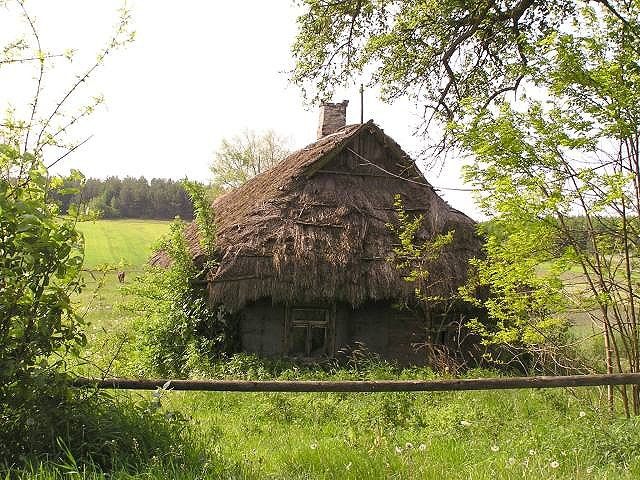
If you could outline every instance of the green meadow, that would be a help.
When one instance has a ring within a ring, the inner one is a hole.
[[[131,442],[129,452],[119,451],[108,471],[90,463],[81,464],[71,457],[52,464],[34,458],[29,468],[12,471],[7,478],[220,479],[635,479],[640,477],[640,421],[608,412],[605,390],[600,388],[428,393],[319,393],[315,394],[178,392],[168,391],[134,393],[118,392],[113,395],[180,423],[171,447],[161,454],[145,454],[143,434],[130,425],[112,434]],[[137,322],[117,307],[126,299],[113,270],[87,277],[87,289],[77,300],[88,321],[88,343],[76,371],[90,375],[145,376],[137,361],[136,338],[139,333]],[[261,379],[413,379],[438,378],[427,368],[402,369],[371,359],[345,366],[333,364],[315,368],[277,362],[269,362],[247,355],[236,355],[223,362],[203,362],[190,366],[190,378]],[[127,283],[143,268],[154,239],[167,230],[167,222],[139,221],[102,221],[81,224],[86,240],[88,266],[126,261],[130,272]],[[497,375],[493,371],[474,370],[468,376]]]
[[[103,220],[82,222],[78,224],[79,230],[84,234],[86,247],[85,254],[85,268],[92,269],[104,264],[119,265],[127,269],[138,269],[146,262],[152,252],[152,246],[155,240],[168,231],[168,221],[156,220],[146,220],[127,219],[123,220]]]

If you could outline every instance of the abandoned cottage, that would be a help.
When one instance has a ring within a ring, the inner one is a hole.
[[[222,305],[238,319],[239,349],[265,356],[286,356],[310,360],[331,357],[357,344],[385,358],[408,364],[425,362],[424,346],[430,343],[447,344],[453,341],[453,325],[463,312],[456,309],[433,313],[428,320],[399,305],[412,305],[416,285],[407,282],[389,257],[398,241],[387,225],[397,221],[393,197],[399,193],[407,212],[425,215],[418,237],[424,239],[453,230],[454,238],[430,270],[431,295],[450,296],[466,280],[468,259],[478,254],[480,247],[473,220],[447,204],[435,191],[405,152],[372,121],[346,126],[346,103],[324,103],[321,107],[317,142],[293,153],[277,165],[216,199],[213,206],[216,220],[216,267],[209,271],[206,279],[210,304]],[[195,223],[185,230],[192,253],[196,259],[203,256]],[[152,264],[165,265],[168,259],[161,252],[152,259]]]

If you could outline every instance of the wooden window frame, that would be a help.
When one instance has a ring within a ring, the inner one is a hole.
[[[335,340],[335,304],[326,305],[310,304],[295,304],[291,305],[287,304],[285,308],[286,315],[285,320],[284,351],[286,357],[306,361],[316,361],[325,358],[330,358],[334,356]],[[310,349],[311,327],[314,325],[326,327],[325,347],[323,355],[313,356],[308,355]],[[301,326],[303,325],[308,326],[306,344],[305,355],[295,355],[291,353],[292,329],[296,326]],[[325,319],[320,321],[316,320],[299,321],[294,320],[296,311],[303,311],[310,310],[323,311]]]

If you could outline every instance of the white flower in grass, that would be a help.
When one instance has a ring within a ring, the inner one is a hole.
[[[411,442],[407,442],[405,445],[406,450],[407,449],[411,449],[413,448],[413,444]]]
[[[310,448],[313,450],[317,449],[318,448],[318,444],[314,442],[315,443],[310,444]]]
[[[423,443],[419,445],[418,450],[421,451],[425,451],[427,447],[426,444]]]
[[[468,427],[472,425],[472,423],[468,421],[464,420],[463,419],[460,423],[460,425],[464,427]]]
[[[586,416],[587,415],[586,412],[582,411],[579,412],[579,417],[582,418]]]
[[[497,445],[492,445],[491,447],[491,451],[494,452],[498,452],[500,449],[501,448]]]
[[[592,467],[594,466],[590,466],[586,468],[586,473],[590,474],[592,473],[594,468]]]
[[[533,449],[530,449],[528,453],[529,453],[530,456],[534,456],[536,453],[537,452]]]
[[[351,466],[352,466],[352,462],[350,462],[345,466],[346,470],[350,470]]]
[[[554,468],[558,468],[560,464],[558,461],[554,460],[555,461],[550,462],[550,467],[556,469]]]
[[[402,447],[398,446],[395,447],[395,451],[397,454],[401,454],[403,451]]]
[[[513,457],[509,457],[508,462],[509,465],[514,465],[516,463],[516,459]]]

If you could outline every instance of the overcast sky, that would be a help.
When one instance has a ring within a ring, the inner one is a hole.
[[[272,129],[290,138],[292,148],[297,149],[315,140],[318,116],[316,106],[305,106],[300,91],[288,82],[287,72],[292,66],[290,47],[296,32],[297,9],[291,0],[235,0],[231,2],[192,0],[130,0],[127,4],[132,13],[136,40],[123,50],[116,51],[82,91],[83,98],[99,93],[105,96],[105,105],[75,134],[80,138],[93,133],[90,141],[65,161],[64,168],[79,168],[86,176],[105,177],[109,175],[184,178],[207,181],[210,177],[208,167],[222,138],[232,136],[247,128],[257,130]],[[89,64],[110,36],[122,2],[118,0],[28,0],[27,6],[36,19],[44,49],[50,52],[73,48],[78,51],[70,65],[62,63],[47,78],[45,96],[51,105],[76,74]],[[387,106],[377,100],[375,91],[365,91],[365,120],[372,118],[410,154],[420,150],[421,142],[411,135],[418,122],[419,109],[404,100]],[[20,115],[29,103],[29,94],[33,89],[33,68],[2,68],[0,72],[0,106],[12,105]],[[459,164],[451,160],[441,172],[426,172],[427,179],[437,187],[462,187]],[[26,31],[12,9],[4,10],[0,8],[0,42]],[[358,123],[360,116],[359,96],[356,87],[335,93],[334,101],[350,100],[347,123]],[[441,195],[454,206],[478,218],[469,193],[443,190]]]

